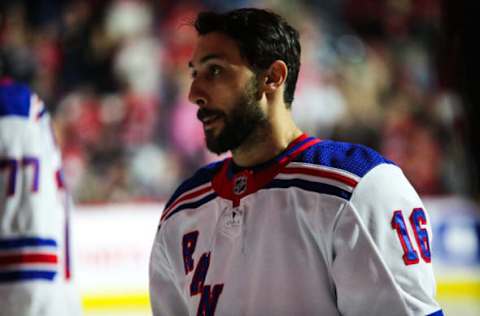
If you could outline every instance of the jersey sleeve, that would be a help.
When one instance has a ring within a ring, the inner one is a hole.
[[[152,310],[154,316],[183,315],[189,315],[187,304],[176,281],[174,272],[169,261],[166,249],[166,243],[162,237],[166,227],[162,226],[157,232],[153,245],[151,253],[149,273],[149,278],[150,282],[149,286],[150,290],[150,298]]]
[[[380,164],[365,175],[357,186],[350,200],[339,214],[333,232],[332,276],[335,284],[338,307],[342,315],[443,315],[441,309],[435,299],[435,281],[432,268],[430,251],[431,231],[428,215],[419,197],[399,168],[390,164]]]

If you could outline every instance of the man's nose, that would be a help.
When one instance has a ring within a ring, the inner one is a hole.
[[[191,85],[188,97],[189,101],[199,106],[205,106],[207,103],[207,98],[205,94],[197,82],[194,80]]]

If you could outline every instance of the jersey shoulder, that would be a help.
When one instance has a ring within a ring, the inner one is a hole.
[[[32,95],[31,91],[26,85],[12,82],[7,82],[3,83],[0,83],[0,117],[13,116],[19,116],[28,118],[30,114],[31,95]]]
[[[12,81],[4,81],[0,81],[0,118],[15,117],[20,118],[34,122],[38,122],[43,118],[48,116],[46,107],[42,100],[26,85]]]
[[[376,151],[364,145],[328,140],[324,140],[307,149],[294,159],[293,162],[306,163],[341,170],[355,175],[361,178],[371,170],[381,164],[395,164]]]
[[[205,185],[209,183],[220,169],[224,161],[216,161],[200,168],[200,169],[196,171],[194,175],[181,183],[175,191],[168,201],[165,206],[165,210],[169,209],[178,200],[187,194],[192,193],[198,190],[201,190]]]

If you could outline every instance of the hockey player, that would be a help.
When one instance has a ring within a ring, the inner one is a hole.
[[[199,36],[190,64],[192,79],[189,100],[198,106],[198,118],[203,124],[207,147],[216,154],[231,151],[232,157],[206,166],[181,185],[166,204],[152,250],[150,266],[150,297],[154,315],[443,315],[435,297],[435,285],[430,247],[431,235],[428,215],[420,199],[399,168],[376,152],[364,146],[318,139],[305,135],[295,125],[290,111],[300,64],[300,48],[297,32],[278,15],[259,9],[239,9],[222,14],[206,12],[198,14],[195,26]]]
[[[73,316],[81,314],[80,300],[71,282],[71,261],[69,243],[69,223],[71,202],[65,189],[61,171],[61,157],[52,133],[50,118],[42,101],[25,86],[5,77],[0,80],[0,316]]]

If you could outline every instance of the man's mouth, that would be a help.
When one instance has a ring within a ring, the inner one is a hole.
[[[204,128],[204,130],[209,130],[213,128],[215,126],[216,122],[220,121],[221,117],[220,115],[211,115],[213,116],[208,116],[203,119],[202,121]]]
[[[224,114],[218,111],[214,111],[202,109],[203,110],[199,110],[197,114],[197,118],[203,123],[204,129],[205,130],[209,130],[213,128],[216,123],[220,121]]]

